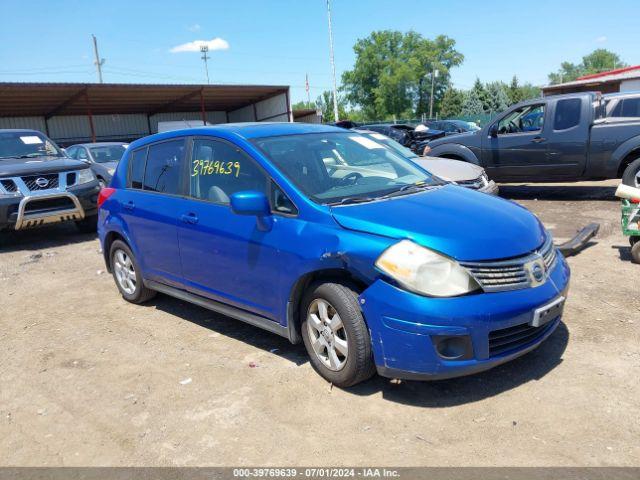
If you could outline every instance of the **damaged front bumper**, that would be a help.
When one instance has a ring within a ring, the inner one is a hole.
[[[541,308],[554,304],[567,296],[570,271],[562,256],[558,254],[558,259],[546,282],[538,287],[491,293],[472,294],[458,297],[444,298],[427,297],[406,291],[383,280],[377,280],[360,295],[360,303],[370,331],[375,363],[379,374],[386,377],[420,380],[432,380],[466,375],[489,369],[523,355],[536,347],[552,334],[561,321],[561,313],[555,314],[542,325],[535,326],[534,318]],[[453,339],[460,353],[454,360],[441,346],[443,339]]]

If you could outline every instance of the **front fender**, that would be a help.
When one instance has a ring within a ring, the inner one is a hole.
[[[429,155],[437,157],[455,157],[467,162],[477,165],[481,165],[478,159],[471,149],[464,145],[453,143],[448,144],[439,145],[432,147]]]

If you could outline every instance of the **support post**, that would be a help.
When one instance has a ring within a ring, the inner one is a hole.
[[[201,117],[203,122],[203,126],[206,125],[206,114],[204,98],[203,92],[203,88],[201,88],[200,91],[200,99],[201,113]]]
[[[96,141],[96,135],[91,108],[89,97],[87,92],[86,90],[84,95],[86,106],[88,119],[91,133],[92,141],[94,144]]]

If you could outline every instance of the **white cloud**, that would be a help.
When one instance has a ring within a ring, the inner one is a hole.
[[[597,43],[605,43],[607,41],[607,37],[605,36],[600,36],[595,39],[596,44]]]
[[[189,26],[187,29],[192,32],[197,32],[201,30],[201,25],[197,23],[194,24]]]
[[[228,42],[221,38],[217,37],[210,40],[194,40],[194,41],[175,46],[169,50],[171,53],[192,52],[199,52],[201,47],[205,45],[209,47],[209,51],[220,50],[227,50],[229,46]]]

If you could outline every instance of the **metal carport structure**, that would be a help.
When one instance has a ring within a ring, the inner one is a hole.
[[[70,83],[0,83],[0,128],[30,128],[42,131],[62,145],[79,142],[106,140],[131,140],[156,132],[158,121],[199,120],[214,124],[219,123],[253,121],[293,121],[288,86],[246,85],[183,85]]]

